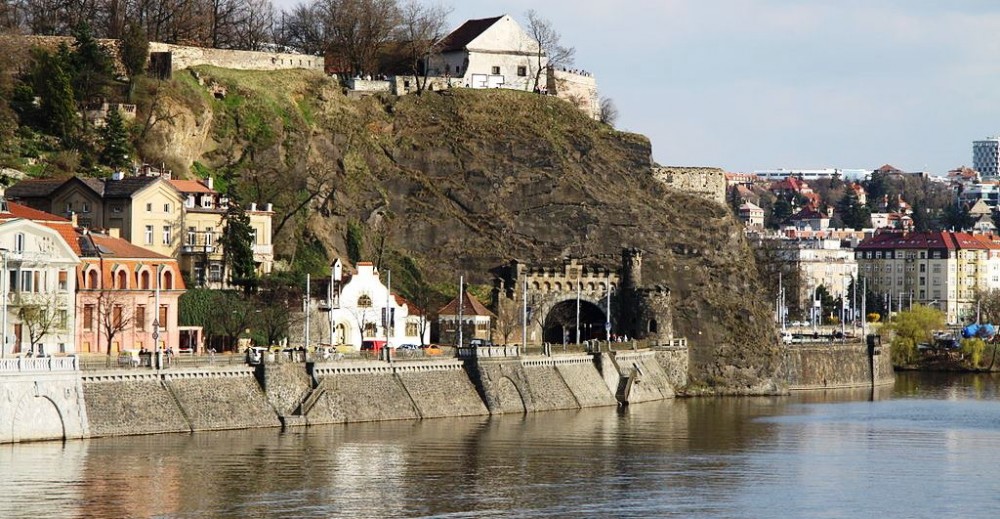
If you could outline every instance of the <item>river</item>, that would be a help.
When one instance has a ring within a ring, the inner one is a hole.
[[[1,517],[59,518],[64,517],[525,517],[861,517],[1000,517],[1000,377],[900,374],[894,387],[876,391],[805,392],[778,398],[698,398],[612,408],[493,418],[449,419],[324,426],[283,431],[275,429],[147,436],[0,446]]]

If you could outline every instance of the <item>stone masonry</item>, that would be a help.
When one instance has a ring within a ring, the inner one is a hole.
[[[708,167],[689,167],[670,166],[653,168],[653,176],[668,187],[675,190],[692,194],[717,203],[724,204],[726,195],[726,182],[724,169]]]

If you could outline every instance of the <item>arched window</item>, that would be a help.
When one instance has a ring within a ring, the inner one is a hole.
[[[539,282],[535,281],[537,282],[533,282],[532,289],[533,287],[533,290],[537,291],[541,289]]]
[[[561,291],[562,291],[562,284],[559,282],[555,282],[554,286],[554,290],[558,292]]]
[[[336,336],[337,344],[346,344],[346,339],[347,335],[346,326],[342,323],[336,325]]]
[[[547,282],[546,281],[543,285],[543,288],[544,292],[549,292],[551,288],[550,284]]]
[[[167,270],[163,275],[163,288],[167,290],[173,289],[173,275],[171,271]]]
[[[372,301],[370,296],[366,294],[363,294],[358,298],[357,305],[360,308],[370,308],[372,305]],[[367,332],[367,327],[366,330]]]
[[[150,275],[149,271],[144,270],[144,271],[140,273],[140,285],[141,289],[147,290],[151,288],[150,281]]]
[[[658,326],[657,321],[654,319],[649,321],[648,326],[648,332],[651,333],[658,333]]]
[[[127,289],[128,285],[127,281],[128,277],[126,272],[124,268],[117,270],[115,277],[115,288],[120,289]]]
[[[587,285],[587,290],[591,292],[595,291],[595,283],[592,282]]]
[[[92,269],[87,272],[86,287],[92,289],[98,288],[98,273],[96,269]]]

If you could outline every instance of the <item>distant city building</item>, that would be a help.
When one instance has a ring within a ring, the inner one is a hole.
[[[846,295],[851,280],[857,276],[857,264],[852,250],[837,239],[772,239],[761,241],[761,246],[775,248],[783,264],[781,269],[785,276],[786,288],[786,303],[794,315],[808,316],[811,301],[817,288],[821,286],[835,299]]]
[[[998,164],[1000,164],[1000,137],[990,137],[983,140],[978,140],[973,142],[973,168],[980,173],[983,177],[992,178],[996,178],[1000,173],[998,170]]]
[[[996,236],[958,232],[882,232],[864,241],[854,249],[860,278],[867,281],[868,290],[892,300],[894,308],[902,301],[922,304],[938,308],[946,312],[948,323],[957,323],[975,318],[975,296],[980,291],[1000,288],[1000,242]]]
[[[872,171],[865,169],[846,169],[836,168],[814,169],[792,169],[778,168],[780,169],[756,170],[752,173],[761,180],[773,181],[782,180],[790,177],[794,177],[805,180],[841,179],[847,181],[860,181],[870,179]]]
[[[395,348],[403,344],[428,344],[430,337],[429,326],[421,329],[419,316],[415,315],[416,310],[402,298],[394,294],[390,296],[388,287],[383,283],[378,269],[370,262],[357,263],[357,273],[352,276],[337,276],[341,268],[338,259],[334,266],[333,293],[330,298],[333,308],[326,308],[330,313],[329,319],[333,344],[349,345],[356,349],[360,349],[364,341],[386,341],[389,347]],[[315,337],[315,342],[326,342],[321,337]]]
[[[760,207],[750,202],[746,202],[739,207],[739,217],[746,227],[763,227],[764,223],[764,210]]]
[[[492,340],[492,323],[496,319],[496,315],[485,307],[478,299],[466,291],[462,296],[461,308],[458,296],[438,311],[438,318],[440,341],[446,344],[458,344],[459,323],[461,323],[462,337],[463,344],[468,344],[471,339]]]

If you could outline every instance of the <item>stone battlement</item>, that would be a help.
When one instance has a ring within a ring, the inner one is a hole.
[[[708,167],[689,167],[670,166],[666,167],[656,167],[652,170],[654,178],[661,182],[671,189],[695,195],[717,203],[724,204],[726,195],[726,181],[724,169]]]

